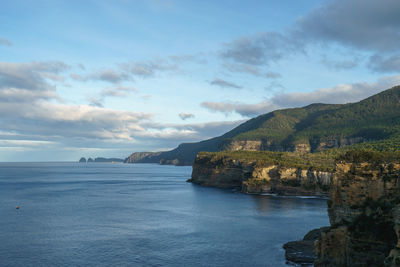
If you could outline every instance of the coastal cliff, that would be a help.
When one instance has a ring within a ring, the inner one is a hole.
[[[246,152],[245,154],[236,152],[232,152],[226,153],[220,152],[218,153],[199,153],[193,166],[192,177],[189,181],[197,184],[222,188],[238,188],[244,193],[273,193],[285,195],[328,195],[329,188],[333,175],[333,169],[318,163],[312,167],[308,157],[302,154],[286,153],[260,152]],[[244,155],[248,156],[250,154],[251,158],[242,157]]]
[[[316,242],[316,250],[318,258],[314,266],[400,266],[400,244],[399,240],[400,232],[400,161],[373,159],[374,154],[370,152],[367,159],[361,159],[353,156],[337,162],[335,171],[330,191],[330,200],[328,204],[328,211],[331,227],[326,231],[322,233],[320,240]]]
[[[274,193],[288,195],[325,195],[329,194],[328,211],[331,227],[321,229],[319,238],[315,241],[316,260],[313,265],[326,267],[341,266],[400,266],[400,153],[370,152],[357,150],[336,155],[332,163],[332,156],[321,154],[301,154],[282,152],[248,152],[237,151],[210,153],[199,153],[193,166],[191,182],[202,185],[224,188],[238,188],[245,193]],[[286,243],[285,247],[288,260],[299,259],[299,264],[313,258],[310,247],[314,241],[305,240]]]

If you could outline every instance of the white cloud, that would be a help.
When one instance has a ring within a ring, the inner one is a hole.
[[[246,117],[250,117],[269,112],[279,107],[267,100],[261,102],[253,104],[247,104],[239,102],[204,102],[200,105],[212,111],[216,111],[221,112],[227,114],[234,112]]]

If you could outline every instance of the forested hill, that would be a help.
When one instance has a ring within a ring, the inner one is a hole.
[[[314,152],[334,148],[353,147],[380,151],[384,150],[391,151],[400,151],[400,86],[396,86],[356,103],[351,103],[342,105],[322,104],[312,104],[305,107],[277,110],[249,120],[221,136],[195,143],[185,143],[170,151],[153,153],[142,153],[143,157],[139,157],[134,153],[125,162],[149,162],[165,164],[188,165],[192,164],[197,153],[201,151],[207,151],[212,152],[224,150],[253,150]]]

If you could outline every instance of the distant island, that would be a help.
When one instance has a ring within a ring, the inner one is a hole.
[[[83,163],[100,162],[124,162],[124,159],[116,158],[110,158],[96,157],[93,161],[93,159],[89,157],[86,161],[86,159],[87,158],[84,157],[80,158],[79,163]]]

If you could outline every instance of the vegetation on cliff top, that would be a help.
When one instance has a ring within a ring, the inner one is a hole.
[[[201,164],[203,160],[209,163],[217,165],[229,161],[237,160],[243,163],[252,163],[259,166],[278,165],[289,167],[307,169],[313,169],[321,171],[334,171],[335,167],[335,162],[342,161],[357,163],[368,162],[377,164],[384,163],[400,162],[400,152],[382,152],[362,150],[333,149],[316,153],[277,152],[265,151],[233,151],[211,152],[200,152],[196,161]]]
[[[332,155],[325,153],[306,153],[284,152],[258,151],[224,151],[220,152],[199,152],[196,162],[201,163],[203,159],[212,164],[219,164],[227,161],[238,160],[242,163],[252,163],[258,166],[280,165],[287,167],[307,169],[314,169],[320,171],[333,171],[335,167],[335,159]]]
[[[400,152],[391,152],[387,151],[381,152],[376,151],[358,150],[351,150],[353,151],[348,151],[344,153],[339,154],[336,158],[337,161],[343,161],[355,163],[360,163],[367,162],[377,164],[387,163],[400,162]]]

